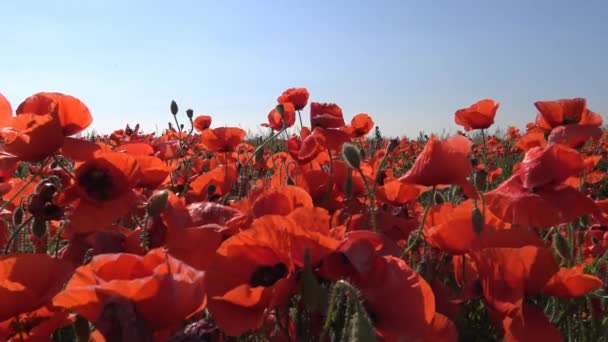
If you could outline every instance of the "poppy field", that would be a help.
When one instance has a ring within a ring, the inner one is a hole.
[[[312,102],[306,88],[289,88],[270,104],[267,117],[259,117],[270,134],[251,138],[239,127],[215,127],[211,116],[198,114],[171,101],[166,115],[171,121],[161,134],[141,132],[137,124],[106,135],[82,135],[94,120],[87,105],[72,95],[38,92],[14,107],[0,94],[0,341],[561,341],[608,341],[608,135],[602,128],[602,116],[592,111],[584,98],[545,100],[529,104],[538,113],[525,128],[510,127],[502,134],[492,134],[495,116],[500,114],[500,103],[487,98],[454,111],[453,119],[462,130],[450,137],[384,138],[369,114],[344,114],[338,104]]]

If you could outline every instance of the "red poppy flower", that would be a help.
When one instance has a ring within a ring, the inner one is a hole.
[[[221,127],[213,129],[206,129],[201,134],[202,143],[210,150],[216,152],[234,152],[237,146],[240,144],[247,133],[242,129],[234,127]]]
[[[289,102],[293,103],[296,110],[301,110],[305,107],[308,102],[308,98],[310,95],[306,88],[290,88],[285,90],[277,100],[277,102],[281,103],[285,103]]]
[[[331,103],[322,103],[312,102],[311,104],[310,115],[311,127],[313,130],[317,127],[328,128],[340,128],[345,126],[342,110],[338,105]]]
[[[149,156],[153,155],[155,151],[151,145],[147,143],[135,142],[131,142],[129,143],[122,144],[114,148],[114,151],[123,153],[127,153],[136,156]]]
[[[312,199],[308,193],[300,187],[285,185],[265,190],[249,200],[252,200],[251,210],[253,217],[257,218],[266,215],[287,215],[296,209],[302,207],[312,208],[313,204]]]
[[[530,131],[525,134],[518,139],[515,145],[515,147],[520,149],[525,152],[532,148],[537,147],[544,147],[548,144],[542,131]]]
[[[93,119],[87,106],[78,99],[72,96],[54,92],[43,92],[32,95],[20,104],[16,111],[18,115],[26,113],[32,113],[42,115],[52,113],[57,115],[65,136],[70,136],[82,132],[92,123]]]
[[[315,265],[336,247],[339,242],[315,232],[305,231],[291,219],[283,216],[268,215],[254,221],[252,227],[224,241],[209,264],[206,273],[208,308],[218,326],[223,331],[232,337],[257,329],[264,323],[264,313],[284,304],[295,288],[296,281],[294,272],[296,267],[303,267],[305,251],[309,252],[311,265]]]
[[[114,297],[122,297],[133,302],[152,330],[157,331],[173,328],[186,317],[204,309],[206,300],[203,283],[204,273],[196,270],[168,254],[161,249],[154,249],[144,256],[123,253],[98,255],[87,265],[79,267],[65,289],[53,299],[53,305],[74,311],[93,322],[99,319],[106,301]]]
[[[45,254],[15,254],[0,257],[0,301],[2,305],[0,309],[0,322],[28,312],[33,311],[50,302],[53,296],[61,290],[64,284],[72,275],[73,269],[69,263],[49,256]]]
[[[599,140],[602,136],[603,132],[601,128],[591,125],[584,125],[572,124],[557,127],[552,130],[548,139],[550,143],[562,143],[568,146],[575,148],[582,146],[586,142],[591,139],[595,141]]]
[[[310,162],[318,156],[321,151],[323,151],[323,147],[320,142],[320,138],[314,135],[310,135],[302,139],[295,136],[290,137],[287,141],[287,149],[292,158],[296,160],[300,164],[305,164]]]
[[[563,145],[558,145],[554,144],[544,148],[537,147],[528,150],[523,161],[519,165],[518,169],[515,173],[520,177],[523,187],[527,189],[531,189],[551,184],[559,184],[571,176],[576,175],[584,169],[584,163],[583,158],[579,152]]]
[[[333,151],[341,151],[343,144],[351,141],[350,137],[347,133],[342,130],[336,129],[326,129],[322,127],[317,127],[312,131],[312,136],[316,137],[318,144],[322,146],[326,149]]]
[[[478,196],[474,186],[466,179],[472,169],[468,156],[472,143],[469,139],[463,136],[456,136],[440,141],[433,134],[423,150],[417,158],[412,167],[406,174],[399,179],[402,182],[428,186],[432,186],[445,184],[449,184],[462,186],[467,196],[474,198]],[[447,169],[445,165],[451,165]]]
[[[477,102],[469,107],[458,110],[455,114],[455,123],[464,127],[465,131],[469,131],[473,129],[487,129],[494,123],[494,119],[500,104],[490,99],[485,99]]]
[[[546,130],[550,130],[560,125],[573,124],[591,125],[596,126],[601,126],[602,122],[602,118],[599,114],[589,111],[586,106],[586,100],[583,98],[576,98],[572,99],[564,99],[552,101],[539,101],[534,103],[539,112],[536,121],[539,126]]]
[[[12,109],[9,101],[0,93],[0,127],[5,126],[12,118]]]
[[[58,310],[50,305],[45,305],[36,310],[19,315],[19,320],[13,319],[9,319],[0,323],[0,340],[10,342],[33,341],[49,341],[49,336],[55,332],[59,328],[72,324],[74,320],[67,311]]]
[[[289,102],[286,102],[279,105],[269,112],[268,117],[268,123],[263,123],[262,126],[271,128],[278,131],[287,128],[292,127],[295,123],[295,109],[293,104]]]
[[[477,267],[483,290],[484,298],[491,308],[502,314],[506,315],[515,313],[523,304],[524,296],[539,293],[548,281],[560,269],[549,247],[527,246],[517,248],[484,248],[474,251],[470,254]]]
[[[376,195],[376,200],[383,202],[396,206],[400,206],[417,199],[420,194],[424,191],[424,187],[400,182],[401,181],[395,180],[383,185],[377,188]]]
[[[493,190],[484,194],[486,208],[504,221],[524,227],[549,227],[554,225],[573,221],[579,217],[599,211],[599,209],[593,200],[568,185],[546,186],[533,191],[525,189],[519,176],[514,175]]]
[[[533,304],[526,303],[514,314],[505,316],[502,323],[505,332],[504,341],[507,342],[530,341],[545,341],[560,342],[564,340],[559,330],[547,319],[542,310]]]
[[[233,165],[223,165],[225,166],[218,167],[208,172],[198,176],[190,183],[191,190],[188,191],[188,196],[201,200],[205,199],[211,195],[217,195],[221,196],[229,193],[232,186],[238,176],[237,168]],[[213,186],[214,190],[210,195],[209,191],[209,186]]]
[[[584,273],[584,265],[578,265],[571,268],[560,268],[558,272],[551,277],[543,289],[543,293],[560,298],[571,298],[583,296],[595,290],[602,288],[603,284],[602,280],[593,275]]]
[[[167,164],[158,158],[151,156],[141,155],[143,156],[135,156],[138,166],[139,164],[141,178],[137,186],[148,187],[146,188],[154,189],[164,183],[164,181],[168,178],[170,173],[175,170],[176,166],[172,167],[167,166]]]
[[[367,135],[374,127],[374,123],[372,119],[369,115],[364,113],[356,114],[351,121],[351,125],[344,128],[345,131],[349,134],[351,138],[359,138]]]
[[[194,127],[198,132],[202,132],[207,129],[211,126],[212,120],[211,116],[205,115],[199,115],[194,119],[193,123]]]
[[[62,203],[69,203],[76,199],[79,200],[76,207],[70,216],[70,231],[79,233],[90,232],[110,225],[113,221],[127,213],[130,209],[130,205],[134,202],[135,198],[132,188],[140,181],[141,177],[140,169],[136,159],[128,154],[115,152],[97,152],[92,159],[88,160],[77,167],[75,174],[75,184],[69,187],[63,194]]]
[[[50,114],[39,115],[31,113],[19,115],[11,119],[4,128],[0,131],[0,135],[4,140],[4,150],[18,157],[22,160],[32,162],[40,161],[54,153],[62,146],[64,138],[59,120],[56,115]]]

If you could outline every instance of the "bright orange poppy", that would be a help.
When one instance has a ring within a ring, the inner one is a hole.
[[[52,114],[39,115],[31,113],[19,115],[11,119],[4,128],[0,131],[0,135],[4,140],[4,150],[18,157],[22,160],[32,162],[40,161],[54,153],[62,146],[64,138],[59,120],[56,115]]]
[[[281,96],[277,99],[278,103],[284,104],[289,102],[293,104],[296,110],[300,110],[304,108],[307,104],[309,97],[309,93],[306,88],[289,88],[283,92]]]
[[[12,108],[9,101],[0,93],[0,127],[2,127],[6,125],[12,118]]]
[[[349,134],[351,138],[358,138],[366,136],[374,127],[374,123],[372,119],[367,113],[361,113],[356,115],[352,118],[350,126],[345,127],[344,130]]]
[[[400,182],[429,186],[448,184],[462,186],[465,194],[471,198],[478,198],[477,192],[473,186],[467,179],[472,169],[468,156],[472,143],[468,138],[459,135],[443,140],[438,140],[433,134],[430,139],[410,170],[398,180],[402,181]],[[451,165],[447,169],[445,165]]]
[[[99,152],[94,154],[94,158],[86,161],[78,166],[75,173],[75,183],[66,189],[61,198],[61,203],[69,203],[77,200],[76,207],[70,215],[69,231],[81,233],[90,232],[111,225],[113,221],[127,213],[135,199],[133,188],[141,180],[141,172],[136,159],[128,154],[115,152]]]
[[[13,318],[18,315],[33,311],[49,303],[53,296],[57,294],[72,274],[73,268],[70,264],[62,260],[51,257],[45,254],[13,254],[0,257],[0,301],[2,305],[0,309],[0,322]]]
[[[526,154],[524,160],[520,163],[518,169],[514,172],[520,177],[523,187],[527,189],[532,189],[547,185],[554,185],[559,184],[571,176],[576,175],[584,169],[584,162],[583,158],[579,152],[566,146],[554,144],[544,148],[537,147],[529,150]]]
[[[144,256],[122,253],[97,255],[89,264],[79,267],[65,289],[53,299],[53,305],[77,312],[93,323],[99,319],[106,301],[114,297],[122,297],[133,302],[152,330],[157,331],[174,328],[186,317],[204,309],[206,302],[204,284],[204,273],[194,269],[160,249],[154,249]]]
[[[560,125],[575,124],[601,126],[602,122],[602,116],[587,109],[587,104],[585,98],[576,98],[572,99],[563,99],[552,101],[540,101],[533,103],[539,111],[536,122],[540,127],[546,130],[550,130]]]
[[[603,284],[602,280],[593,275],[584,273],[584,265],[577,265],[571,268],[560,268],[558,272],[551,277],[543,289],[543,293],[560,298],[571,298],[583,296],[595,290],[602,288]]]
[[[194,119],[193,124],[195,129],[199,132],[201,132],[207,129],[211,126],[212,120],[211,116],[205,115],[199,115]]]
[[[292,127],[295,123],[295,108],[293,104],[289,102],[284,103],[280,104],[269,112],[268,117],[268,123],[263,123],[262,126],[271,128],[278,131],[287,128]]]
[[[464,127],[465,131],[469,131],[475,129],[487,129],[494,123],[494,119],[500,104],[490,99],[485,99],[479,101],[467,108],[459,109],[455,114],[455,123]]]
[[[296,290],[295,267],[304,267],[304,256],[307,249],[310,256],[310,264],[315,265],[326,255],[337,247],[338,241],[315,232],[305,231],[293,220],[284,216],[268,215],[254,221],[252,227],[226,240],[218,249],[207,268],[206,276],[208,307],[218,327],[228,335],[235,336],[260,328],[264,321],[264,315],[267,311],[283,305],[291,294]]]
[[[50,113],[56,114],[63,129],[63,135],[68,136],[77,134],[85,130],[93,121],[91,114],[87,106],[78,99],[72,96],[54,92],[42,92],[32,95],[20,104],[16,111],[17,115],[28,113],[32,113],[40,115],[44,115]]]
[[[319,136],[311,135],[301,139],[299,137],[295,136],[290,137],[287,141],[287,149],[292,158],[296,160],[300,164],[304,164],[308,163],[317,157],[323,150]]]
[[[234,127],[221,127],[213,129],[206,129],[201,134],[202,143],[210,150],[216,152],[234,152],[237,146],[240,144],[247,133],[242,129]]]

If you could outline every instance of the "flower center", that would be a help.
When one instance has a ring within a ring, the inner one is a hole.
[[[113,187],[113,182],[111,176],[107,171],[98,169],[91,169],[83,175],[78,184],[83,187],[88,195],[92,198],[99,201],[105,201],[110,199]]]
[[[261,266],[256,269],[251,276],[250,281],[250,286],[255,287],[261,286],[268,287],[274,285],[278,280],[284,277],[287,273],[287,266],[283,263],[278,263],[273,266]]]

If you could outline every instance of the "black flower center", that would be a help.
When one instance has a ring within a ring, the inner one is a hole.
[[[91,169],[84,174],[79,181],[79,185],[83,187],[88,195],[92,198],[99,201],[105,201],[110,199],[112,193],[113,187],[113,183],[111,175],[107,171],[98,169]]]
[[[263,286],[267,287],[271,286],[277,282],[281,278],[285,277],[288,271],[286,265],[283,263],[278,263],[272,266],[261,266],[256,269],[251,276],[249,284],[253,287]]]

